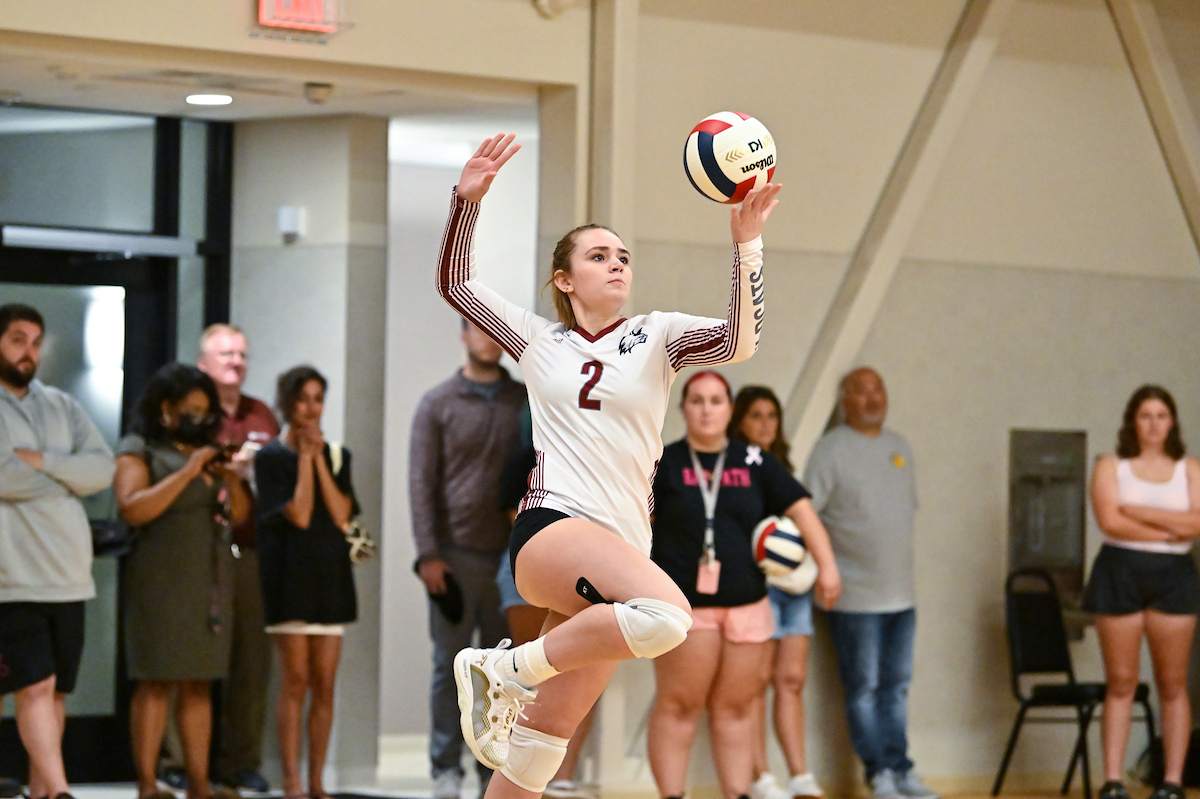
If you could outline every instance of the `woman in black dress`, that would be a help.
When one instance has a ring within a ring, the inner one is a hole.
[[[333,718],[334,687],[344,624],[356,619],[356,599],[349,545],[343,532],[357,509],[351,485],[350,452],[325,442],[320,426],[327,382],[313,367],[298,366],[282,374],[278,381],[277,407],[286,425],[282,433],[258,452],[255,463],[258,497],[258,550],[267,630],[273,635],[281,666],[281,689],[276,711],[285,797],[305,795],[298,770],[304,700],[310,696],[309,719],[308,797],[325,799],[322,776]]]

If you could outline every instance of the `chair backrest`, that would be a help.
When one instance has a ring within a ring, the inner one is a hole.
[[[1065,676],[1067,681],[1073,683],[1074,677],[1067,641],[1067,635],[1057,590],[1050,573],[1040,569],[1027,568],[1011,572],[1006,582],[1006,622],[1009,645],[1013,690],[1018,700],[1022,699],[1020,676],[1028,674],[1060,674]]]

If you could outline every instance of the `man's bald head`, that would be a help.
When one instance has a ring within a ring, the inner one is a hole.
[[[839,387],[839,397],[845,422],[850,427],[861,433],[874,436],[880,433],[887,414],[888,400],[886,388],[880,374],[870,367],[860,367],[853,370],[843,377]]]

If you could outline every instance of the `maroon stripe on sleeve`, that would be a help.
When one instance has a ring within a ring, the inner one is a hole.
[[[442,241],[436,278],[436,285],[439,295],[461,315],[483,331],[515,359],[519,361],[527,342],[497,314],[476,296],[467,283],[472,277],[470,273],[470,256],[472,240],[480,206],[460,199],[455,192],[452,199],[452,206]]]
[[[522,499],[518,507],[518,513],[528,509],[540,507],[547,494],[544,488],[544,452],[535,450],[535,466],[528,478],[529,491]]]
[[[730,359],[736,351],[740,333],[741,293],[739,289],[739,281],[741,261],[739,250],[735,244],[735,254],[728,319],[725,323],[705,329],[692,331],[669,343],[667,349],[671,364],[676,371],[686,366],[709,365],[722,363]]]

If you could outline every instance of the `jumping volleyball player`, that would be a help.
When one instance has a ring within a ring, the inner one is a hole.
[[[474,279],[473,235],[481,201],[501,167],[520,149],[511,133],[485,140],[464,168],[455,193],[439,260],[437,282],[440,294],[457,311],[488,334],[520,364],[528,389],[537,459],[511,535],[510,556],[519,592],[530,604],[550,609],[541,638],[514,648],[463,649],[454,660],[464,738],[479,761],[500,772],[488,785],[487,799],[517,799],[542,793],[563,759],[570,736],[602,692],[621,660],[656,657],[683,643],[691,623],[689,603],[672,579],[650,560],[653,473],[662,451],[660,435],[671,385],[682,367],[743,361],[756,351],[763,310],[761,230],[776,204],[780,185],[768,184],[730,210],[734,250],[732,293],[726,320],[657,312],[629,319],[620,316],[632,279],[630,254],[614,231],[592,224],[570,231],[555,247],[552,269],[557,324],[512,304]]]

